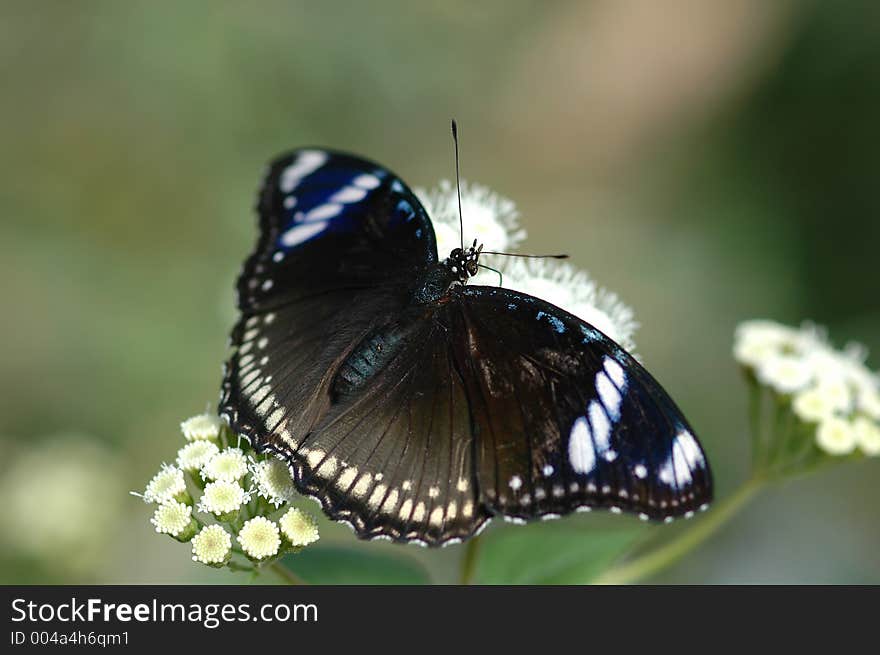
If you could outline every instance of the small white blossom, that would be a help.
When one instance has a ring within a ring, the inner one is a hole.
[[[192,506],[171,499],[159,505],[150,521],[158,533],[168,534],[173,537],[190,537],[194,534],[196,526],[192,518]]]
[[[187,441],[206,440],[217,440],[223,425],[222,419],[215,415],[206,413],[189,418],[181,423],[181,429]]]
[[[776,355],[789,354],[797,351],[805,341],[800,330],[766,320],[750,320],[737,325],[734,342],[734,358],[740,363],[747,367],[754,368]]]
[[[857,417],[853,425],[857,442],[863,453],[869,456],[876,456],[880,455],[880,427],[876,423],[865,417]]]
[[[835,412],[835,406],[831,399],[818,387],[815,387],[799,392],[794,398],[792,405],[793,411],[802,421],[809,422],[819,422],[833,416]]]
[[[265,460],[252,462],[251,469],[257,488],[258,494],[277,507],[290,500],[294,497],[295,489],[288,466],[280,460],[274,457]]]
[[[503,286],[524,293],[537,297],[561,308],[587,322],[608,336],[631,354],[635,348],[634,335],[638,326],[631,308],[624,304],[615,294],[600,287],[585,273],[564,262],[548,259],[522,258],[511,258],[503,267]]]
[[[220,517],[235,513],[249,500],[249,494],[237,483],[222,480],[208,483],[200,500],[198,507],[199,511],[213,514]]]
[[[281,531],[287,540],[294,546],[305,546],[318,540],[319,536],[317,522],[311,515],[297,508],[291,508],[283,515],[279,521]]]
[[[760,380],[784,393],[790,393],[810,384],[822,385],[833,398],[836,409],[843,411],[851,409],[854,401],[868,405],[875,401],[880,419],[880,379],[865,366],[866,352],[863,346],[851,344],[842,350],[837,350],[829,343],[825,330],[807,322],[798,329],[765,320],[744,321],[737,327],[734,345],[734,355],[737,361],[756,372]]]
[[[826,397],[836,412],[840,414],[846,414],[850,412],[853,406],[853,396],[849,384],[841,378],[828,377],[824,379],[819,379],[816,389]]]
[[[162,503],[175,498],[182,499],[186,494],[186,486],[182,470],[174,466],[163,464],[159,472],[151,479],[146,488],[143,496],[144,502],[149,502]]]
[[[820,448],[831,455],[843,455],[851,453],[856,448],[856,432],[852,423],[844,419],[833,417],[820,423],[816,435],[816,441]]]
[[[192,540],[192,546],[193,560],[210,565],[217,565],[225,563],[231,556],[232,543],[230,534],[220,525],[211,525],[203,528]]]
[[[247,521],[240,530],[237,539],[245,553],[250,557],[258,560],[273,556],[278,553],[281,542],[278,526],[272,521],[262,516],[257,516]]]
[[[211,441],[203,440],[197,440],[189,443],[177,451],[177,463],[178,467],[185,471],[193,472],[199,470],[213,458],[219,451],[218,446]]]
[[[757,369],[757,377],[763,383],[773,388],[780,393],[790,394],[805,388],[813,379],[813,372],[804,360],[798,357],[784,354],[774,354],[762,362]]]
[[[875,387],[866,385],[860,389],[857,401],[857,405],[859,410],[876,421],[880,421],[880,391]]]
[[[841,350],[834,349],[823,328],[807,323],[796,329],[765,320],[744,322],[735,330],[734,357],[742,364],[754,372],[758,381],[785,396],[792,395],[791,410],[800,421],[815,426],[815,442],[825,454],[836,456],[846,455],[859,450],[868,456],[880,454],[880,378],[865,365],[867,354],[865,347],[851,343]]]
[[[40,563],[58,581],[100,581],[107,569],[106,560],[111,547],[119,544],[109,537],[117,533],[122,520],[122,494],[125,487],[124,464],[113,451],[102,447],[99,440],[89,435],[66,434],[26,442],[0,437],[0,496],[3,500],[3,522],[0,531],[0,543],[7,567],[19,554]]]
[[[213,480],[221,480],[230,482],[239,480],[244,477],[248,470],[248,461],[242,450],[238,448],[227,448],[214,455],[203,467],[201,473],[203,478]]]
[[[801,340],[800,330],[768,320],[755,319],[742,322],[736,327],[735,339],[736,343],[747,342],[771,345],[781,350],[787,347],[792,347]]]
[[[475,239],[484,244],[487,250],[510,251],[515,248],[526,238],[526,232],[518,224],[518,212],[513,201],[496,194],[486,187],[461,180],[461,216],[464,224],[463,243],[469,247]],[[414,191],[430,216],[434,227],[439,257],[443,259],[455,248],[461,245],[460,225],[458,199],[455,183],[447,180],[442,180],[437,187],[429,191],[417,187]]]
[[[778,344],[768,340],[756,339],[752,338],[735,341],[733,354],[736,361],[745,366],[751,368],[755,368],[765,361],[776,355],[778,351]]]

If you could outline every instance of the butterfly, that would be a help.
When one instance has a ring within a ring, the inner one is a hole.
[[[667,393],[631,355],[590,324],[541,299],[501,287],[467,284],[479,265],[482,245],[458,248],[440,259],[431,220],[415,195],[399,177],[383,166],[344,152],[309,148],[294,150],[271,163],[258,198],[259,238],[237,281],[239,319],[231,334],[232,353],[225,366],[218,411],[234,431],[247,437],[256,449],[284,458],[299,492],[317,499],[328,517],[351,524],[358,536],[437,546],[469,539],[495,517],[521,522],[599,508],[636,513],[643,519],[667,520],[705,509],[712,496],[712,479],[706,456],[691,427]]]

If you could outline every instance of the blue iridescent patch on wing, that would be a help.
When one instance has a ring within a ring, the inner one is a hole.
[[[282,205],[284,213],[283,228],[278,237],[276,246],[283,251],[289,251],[330,231],[349,231],[356,228],[352,221],[356,214],[360,214],[363,206],[382,186],[389,176],[389,172],[379,167],[369,172],[347,166],[326,152],[319,150],[304,150],[280,173],[279,190],[283,196]],[[406,215],[414,212],[410,207],[400,213]]]

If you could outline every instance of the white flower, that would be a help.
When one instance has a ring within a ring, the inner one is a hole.
[[[768,320],[760,319],[753,319],[741,323],[737,326],[734,341],[771,344],[777,347],[797,343],[800,338],[800,330]]]
[[[862,451],[869,456],[876,456],[880,455],[880,426],[867,418],[863,417],[857,417],[853,424],[857,442]]]
[[[195,472],[199,470],[219,452],[217,445],[210,441],[204,440],[198,440],[189,443],[177,451],[177,463],[178,467],[185,471]]]
[[[820,393],[824,394],[837,413],[845,414],[851,411],[853,404],[853,395],[847,382],[841,378],[827,377],[823,379],[820,378],[816,388]]]
[[[810,326],[799,329],[793,328],[767,320],[759,319],[746,321],[739,324],[736,329],[734,343],[734,357],[740,363],[748,367],[756,368],[777,355],[788,355],[797,357],[813,353],[819,341],[816,330]]]
[[[880,421],[880,392],[875,387],[866,385],[860,388],[857,402],[859,410],[875,420]]]
[[[283,515],[279,521],[281,531],[287,540],[294,546],[305,546],[318,540],[319,536],[317,522],[311,515],[297,508],[291,508]]]
[[[0,438],[0,442],[9,449],[4,449],[0,477],[0,496],[3,500],[3,526],[0,530],[0,545],[9,564],[17,553],[39,562],[59,581],[69,580],[63,576],[71,575],[74,582],[99,581],[108,569],[102,563],[110,547],[118,544],[110,536],[116,534],[122,513],[122,501],[125,488],[124,465],[113,452],[102,447],[97,439],[87,435],[61,435],[48,439],[26,442]]]
[[[158,533],[168,534],[173,537],[182,538],[191,537],[195,533],[196,525],[192,518],[192,506],[174,500],[170,500],[159,505],[150,521]]]
[[[211,525],[203,528],[192,540],[193,560],[210,565],[222,564],[230,558],[232,544],[230,535],[221,525]]]
[[[206,413],[189,418],[181,423],[181,429],[185,437],[188,441],[203,440],[216,440],[219,436],[221,430],[223,426],[223,421],[216,415]]]
[[[817,422],[837,414],[847,414],[852,408],[852,394],[849,387],[842,379],[833,377],[825,380],[820,380],[818,384],[805,390],[798,392],[793,401],[793,409],[796,415],[804,421]]]
[[[613,293],[600,287],[585,273],[564,262],[548,259],[520,258],[510,258],[503,268],[503,286],[524,293],[537,297],[563,309],[592,325],[630,352],[635,350],[634,334],[639,325],[634,319],[633,311]]]
[[[769,321],[759,320],[743,322],[737,327],[734,342],[734,359],[745,366],[754,368],[774,356],[787,351],[792,351],[797,340],[798,331]]]
[[[253,559],[264,559],[277,554],[281,543],[278,526],[272,521],[262,516],[257,516],[247,521],[240,530],[237,539],[245,553]]]
[[[857,443],[856,432],[852,423],[844,419],[833,417],[825,420],[819,425],[816,436],[817,443],[822,450],[831,455],[843,455],[851,453],[855,448]]]
[[[793,411],[802,420],[806,422],[819,422],[834,415],[835,409],[834,405],[830,398],[823,393],[820,388],[814,387],[797,393],[792,404]]]
[[[249,495],[237,482],[221,481],[211,482],[207,484],[198,506],[199,511],[210,513],[222,517],[237,512],[249,499]]]
[[[238,448],[227,448],[214,455],[203,467],[201,473],[203,478],[213,480],[221,480],[230,482],[239,480],[244,477],[248,470],[248,461],[242,450]]]
[[[841,356],[832,349],[824,344],[822,344],[805,351],[802,355],[805,361],[812,371],[815,378],[821,380],[827,380],[844,381],[846,378],[846,373]]]
[[[763,383],[774,388],[778,393],[790,394],[805,388],[813,379],[812,370],[802,358],[791,355],[778,354],[773,355],[761,362],[757,370],[757,377]]]
[[[474,239],[485,245],[487,250],[509,251],[517,247],[527,235],[518,223],[518,212],[513,201],[500,196],[483,186],[461,180],[461,215],[464,226],[463,241],[466,247],[471,245]],[[457,193],[455,183],[443,179],[436,188],[428,191],[416,187],[414,191],[427,211],[434,226],[438,252],[441,259],[445,259],[451,251],[462,244]]]
[[[251,468],[254,480],[257,486],[258,494],[277,507],[293,498],[295,490],[288,466],[279,459],[273,457],[265,460],[252,462]]]
[[[163,464],[159,472],[151,479],[146,488],[143,496],[144,502],[149,502],[162,503],[177,498],[183,500],[186,496],[186,486],[184,478],[183,471],[175,466]]]
[[[849,344],[844,350],[835,350],[828,340],[825,330],[808,322],[797,329],[766,320],[745,321],[737,327],[734,344],[734,357],[739,363],[756,370],[761,381],[772,386],[782,393],[790,393],[806,387],[811,381],[823,387],[825,392],[830,395],[836,411],[843,412],[851,410],[854,401],[869,406],[876,400],[877,417],[880,419],[880,379],[865,366],[866,349],[858,344]]]

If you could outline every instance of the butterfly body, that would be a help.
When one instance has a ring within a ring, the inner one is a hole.
[[[627,352],[586,322],[542,300],[507,289],[466,284],[476,272],[482,247],[457,248],[440,261],[430,220],[418,200],[399,178],[377,164],[343,153],[307,148],[279,158],[271,167],[259,199],[260,235],[256,250],[246,262],[238,284],[241,318],[232,333],[233,354],[226,366],[219,410],[235,430],[248,436],[257,448],[278,454],[289,463],[298,490],[317,499],[330,517],[351,523],[359,536],[436,545],[467,539],[495,515],[521,522],[595,507],[634,512],[652,520],[690,515],[711,498],[711,473],[691,427],[662,388]]]

